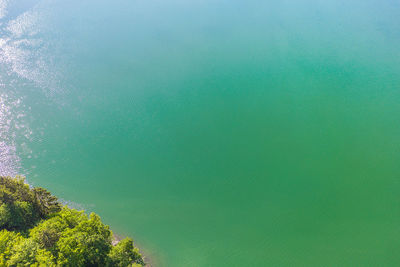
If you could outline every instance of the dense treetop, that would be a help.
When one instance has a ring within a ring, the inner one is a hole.
[[[137,248],[135,248],[131,239],[126,238],[114,246],[112,244],[112,233],[107,225],[102,224],[99,216],[92,212],[89,217],[82,211],[74,210],[60,204],[57,198],[53,196],[46,190],[42,188],[30,188],[21,177],[0,177],[0,266],[122,266],[143,266],[144,262]]]

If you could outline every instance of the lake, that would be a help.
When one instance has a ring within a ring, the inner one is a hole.
[[[117,235],[131,236],[154,266],[400,266],[400,2],[392,0],[300,0],[296,1],[156,0],[0,0],[0,175],[24,174],[30,184],[47,188],[72,207],[98,213]]]

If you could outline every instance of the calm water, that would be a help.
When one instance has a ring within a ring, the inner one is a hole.
[[[132,236],[156,266],[400,266],[400,2],[392,0],[300,0],[296,1],[154,0],[0,0],[0,173],[12,175],[18,173],[26,175],[29,183],[47,188],[74,207],[97,212],[119,234]]]

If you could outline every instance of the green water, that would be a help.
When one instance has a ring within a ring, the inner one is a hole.
[[[131,236],[156,266],[400,266],[400,3],[392,0],[344,1],[340,0],[258,1],[191,0],[116,0],[110,1],[0,0],[0,174],[24,173],[31,184],[46,187],[72,206],[98,212],[117,234]]]

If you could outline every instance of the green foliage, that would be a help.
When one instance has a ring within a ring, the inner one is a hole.
[[[61,209],[61,205],[56,197],[51,195],[51,193],[46,190],[42,188],[34,188],[32,191],[35,203],[36,203],[37,210],[42,217],[46,216],[59,211]]]
[[[20,233],[11,232],[6,230],[1,230],[0,233],[0,266],[4,266],[5,264],[12,254],[12,251],[13,247],[23,241],[24,238],[22,237]]]
[[[144,262],[137,248],[135,248],[131,239],[126,238],[115,246],[111,245],[112,233],[107,225],[103,224],[99,216],[93,213],[88,217],[84,212],[61,206],[57,199],[44,189],[40,188],[31,189],[21,178],[0,177],[0,266],[143,266]]]
[[[71,265],[100,266],[104,266],[107,258],[107,255],[111,248],[111,232],[108,226],[104,225],[96,214],[92,213],[89,219],[83,220],[73,228],[68,228],[65,230],[57,243],[57,247],[59,252],[59,259],[58,264],[63,265],[69,262]],[[75,252],[79,250],[79,254]]]
[[[0,205],[0,226],[2,229],[15,230],[21,230],[26,229],[33,226],[38,219],[39,219],[38,215],[30,203],[21,201],[15,201],[14,203],[4,204]]]
[[[55,265],[53,257],[50,252],[40,248],[38,244],[32,239],[28,238],[19,243],[14,246],[12,250],[12,254],[7,263],[7,265],[12,266],[30,266],[34,265],[49,266]]]
[[[65,228],[67,224],[61,220],[59,216],[57,216],[43,221],[30,231],[30,236],[34,241],[38,243],[41,248],[49,250],[55,253],[55,246]]]
[[[33,202],[33,195],[28,185],[24,183],[24,179],[21,177],[16,177],[15,179],[10,177],[0,177],[0,203],[4,204],[2,203],[10,204],[16,201],[31,202]]]
[[[134,247],[133,240],[129,238],[125,238],[112,248],[109,254],[109,259],[108,266],[116,266],[121,267],[128,266],[133,263],[137,263],[143,265],[144,265],[144,263],[140,254],[137,248]]]
[[[30,228],[41,219],[45,219],[50,214],[57,212],[61,209],[61,205],[58,201],[56,197],[52,196],[47,190],[40,188],[31,189],[28,185],[24,183],[24,179],[20,177],[14,179],[10,177],[0,177],[0,227],[3,229],[24,231]]]

